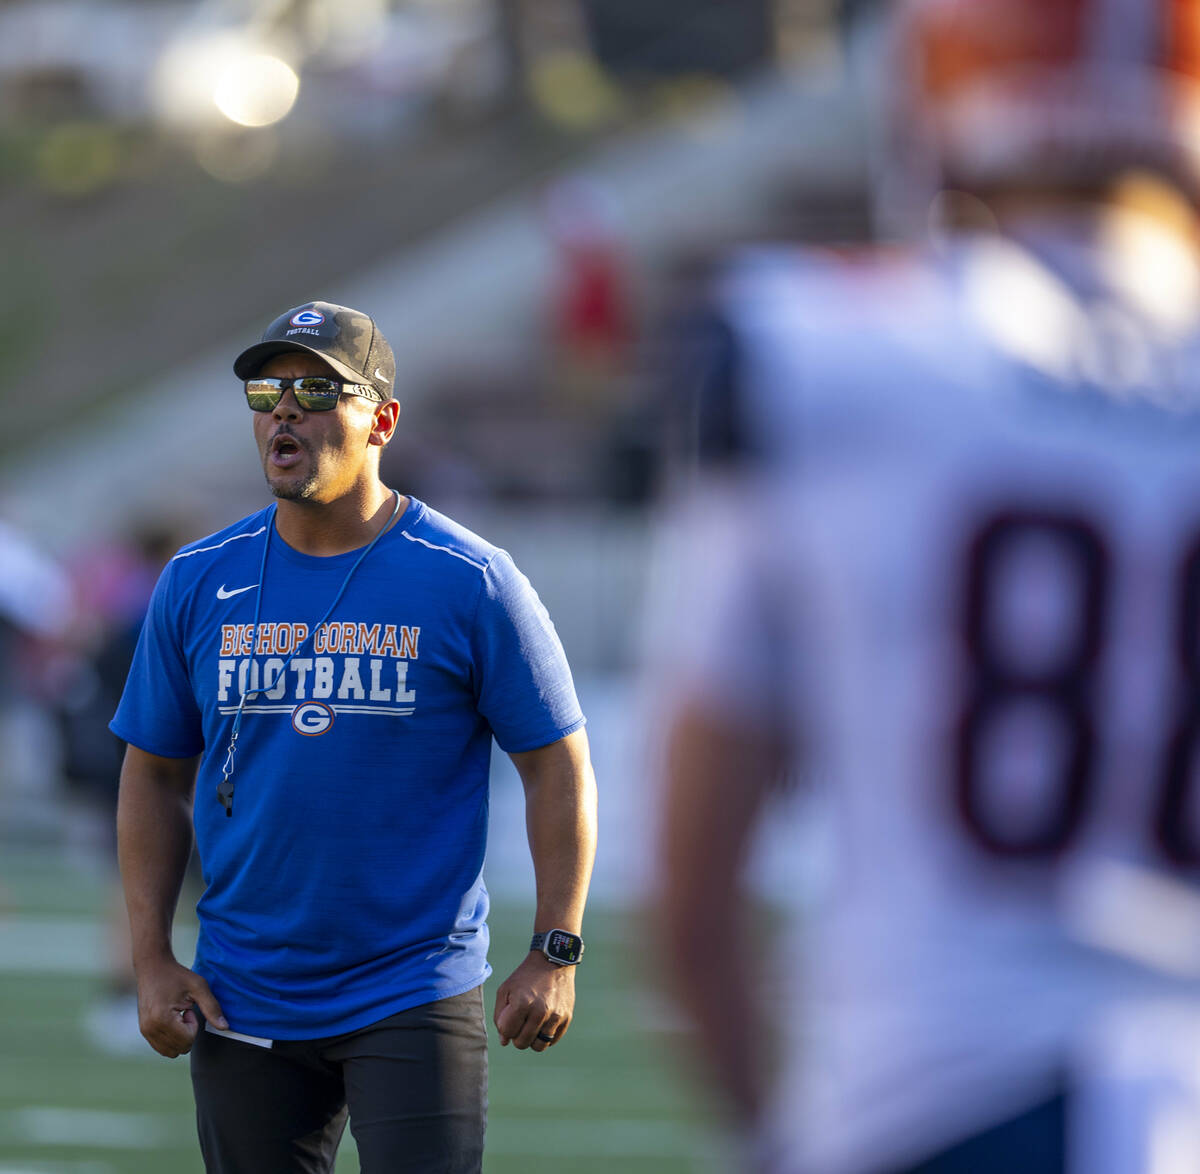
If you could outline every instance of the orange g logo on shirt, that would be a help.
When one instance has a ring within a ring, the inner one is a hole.
[[[309,701],[297,705],[292,714],[292,725],[297,732],[305,736],[318,736],[328,731],[334,723],[336,713],[329,705],[316,701]]]

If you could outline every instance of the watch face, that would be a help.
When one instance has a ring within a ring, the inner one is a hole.
[[[545,946],[546,953],[552,958],[568,965],[577,964],[582,956],[583,948],[582,940],[579,936],[558,930],[549,933]]]

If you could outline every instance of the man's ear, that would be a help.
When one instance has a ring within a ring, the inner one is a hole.
[[[400,404],[394,399],[379,404],[375,407],[372,428],[368,438],[368,444],[384,447],[391,439],[396,427],[400,410]]]

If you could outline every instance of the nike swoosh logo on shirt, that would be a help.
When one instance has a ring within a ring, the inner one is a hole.
[[[217,591],[217,598],[221,600],[225,600],[242,593],[256,588],[259,584],[253,584],[243,587],[227,591],[223,583]]]

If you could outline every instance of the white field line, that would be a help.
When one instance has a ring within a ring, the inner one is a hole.
[[[721,1152],[721,1143],[710,1130],[679,1122],[627,1119],[541,1119],[534,1128],[528,1119],[499,1118],[491,1116],[487,1128],[486,1151],[498,1155],[546,1153],[619,1159],[646,1158],[667,1158],[718,1159],[729,1156]],[[714,1165],[712,1169],[732,1167]]]
[[[627,1119],[606,1120],[558,1118],[552,1121],[541,1120],[534,1130],[527,1119],[492,1118],[487,1129],[487,1149],[494,1154],[515,1155],[554,1152],[562,1155],[603,1156],[616,1159],[683,1157],[714,1160],[720,1157],[721,1143],[710,1131],[679,1122]],[[130,1149],[191,1148],[195,1143],[191,1128],[184,1128],[170,1116],[30,1105],[0,1114],[0,1136],[9,1144],[86,1147],[92,1149]],[[0,1167],[0,1174],[17,1174],[8,1168]]]
[[[194,1132],[172,1117],[145,1113],[66,1108],[57,1106],[28,1106],[0,1113],[0,1135],[10,1144],[57,1146],[77,1146],[92,1149],[128,1149],[145,1150],[185,1146],[189,1148],[195,1145]]]
[[[34,1165],[24,1165],[20,1166],[0,1165],[0,1174],[118,1174],[117,1168],[107,1162],[88,1160],[74,1162],[61,1162],[45,1163],[39,1162]]]
[[[0,973],[23,973],[101,975],[106,972],[108,953],[103,924],[95,920],[60,918],[22,918],[13,920],[0,919]],[[195,931],[189,927],[176,930],[175,942],[177,957],[190,958],[195,947]]]

